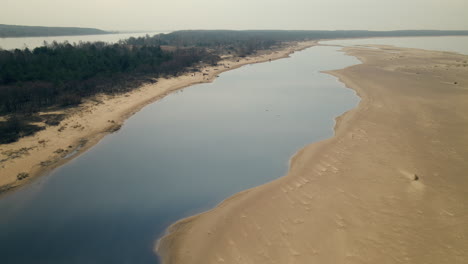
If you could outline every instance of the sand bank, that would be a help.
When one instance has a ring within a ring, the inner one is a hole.
[[[168,234],[156,246],[164,264],[231,263],[423,263],[468,263],[468,176],[468,56],[449,53],[375,46],[379,49],[357,48],[345,48],[346,53],[360,58],[363,64],[329,72],[357,92],[362,99],[358,107],[338,117],[333,138],[305,147],[292,158],[289,172],[286,176],[270,183],[240,193],[228,199],[212,210],[180,221],[170,227]]]
[[[194,84],[212,82],[220,73],[240,67],[247,64],[258,63],[287,57],[292,53],[313,46],[316,42],[311,41],[307,42],[290,43],[284,48],[268,51],[263,51],[253,56],[242,58],[226,58],[216,66],[204,67],[199,73],[189,73],[173,78],[157,78],[157,83],[145,85],[131,92],[116,96],[108,96],[102,95],[88,100],[79,107],[66,110],[68,117],[57,126],[50,126],[33,136],[23,138],[14,143],[0,145],[0,193],[4,192],[25,184],[37,176],[45,173],[65,163],[96,144],[106,135],[118,130],[125,120],[145,106],[173,92]],[[16,177],[21,173],[28,173],[30,177],[20,180]]]

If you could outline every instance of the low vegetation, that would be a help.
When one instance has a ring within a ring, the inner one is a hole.
[[[17,179],[20,180],[21,180],[25,179],[29,177],[29,174],[24,172],[21,173],[20,172],[17,176]]]

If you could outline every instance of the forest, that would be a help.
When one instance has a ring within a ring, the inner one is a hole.
[[[238,31],[226,30],[188,30],[122,40],[115,44],[99,42],[71,44],[67,43],[44,43],[44,46],[33,49],[0,50],[0,144],[10,143],[44,128],[44,126],[35,125],[34,122],[41,121],[48,125],[56,125],[60,122],[57,116],[49,115],[44,121],[44,115],[38,116],[38,112],[53,108],[73,107],[80,104],[85,98],[89,98],[97,94],[115,94],[129,91],[146,82],[153,82],[155,78],[163,76],[176,76],[200,65],[216,65],[222,55],[228,54],[241,57],[250,55],[259,50],[264,50],[281,45],[285,42],[295,41],[340,38],[405,36],[468,35],[468,31],[305,31],[257,30]]]

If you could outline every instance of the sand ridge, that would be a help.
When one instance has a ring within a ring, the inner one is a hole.
[[[468,262],[468,207],[466,203],[468,183],[468,114],[468,56],[451,53],[398,48],[389,46],[373,46],[373,50],[363,47],[344,48],[345,53],[358,57],[364,64],[328,72],[356,91],[362,99],[358,107],[337,118],[334,137],[305,147],[292,158],[290,170],[286,176],[270,183],[237,194],[210,211],[180,221],[171,226],[156,248],[164,264],[231,263],[462,263]]]
[[[0,145],[0,194],[30,182],[37,176],[45,173],[69,161],[96,144],[106,135],[119,130],[125,120],[137,112],[146,105],[160,99],[173,92],[194,84],[210,82],[214,81],[218,75],[225,71],[231,70],[249,64],[264,62],[287,57],[292,53],[316,45],[315,41],[286,43],[283,47],[272,50],[259,52],[254,55],[243,58],[226,58],[215,66],[209,66],[202,68],[200,72],[194,73],[189,73],[173,78],[158,78],[156,83],[144,85],[137,89],[127,93],[115,96],[100,95],[89,99],[79,107],[67,110],[69,116],[61,122],[59,126],[49,126],[44,130],[32,136],[21,138],[18,142]],[[29,177],[22,180],[17,179],[18,173],[28,173]]]

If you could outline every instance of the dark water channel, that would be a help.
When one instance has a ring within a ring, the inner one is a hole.
[[[223,74],[213,84],[203,84],[184,89],[148,106],[127,121],[121,130],[105,138],[96,146],[67,164],[23,188],[0,199],[0,264],[16,263],[158,263],[153,251],[155,241],[173,221],[211,208],[234,193],[268,182],[284,175],[288,168],[288,160],[296,151],[307,144],[333,136],[334,118],[355,106],[359,100],[352,90],[346,88],[335,78],[318,71],[342,68],[358,63],[357,59],[345,55],[333,47],[314,47],[295,54],[290,58],[267,63],[246,66]]]

